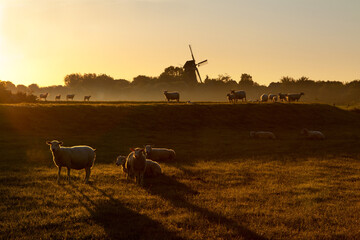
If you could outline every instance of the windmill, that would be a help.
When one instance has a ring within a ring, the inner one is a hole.
[[[184,65],[183,67],[188,78],[189,82],[197,83],[197,80],[196,73],[198,77],[201,83],[202,83],[202,81],[198,68],[200,66],[207,63],[207,60],[202,61],[198,63],[196,63],[192,50],[191,45],[189,45],[190,50],[192,58],[192,60],[187,61]]]

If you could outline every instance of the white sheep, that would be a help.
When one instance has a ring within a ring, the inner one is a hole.
[[[323,140],[325,139],[325,135],[322,132],[318,131],[309,130],[305,128],[304,127],[301,131],[301,134],[305,136],[305,138],[315,140]]]
[[[161,148],[154,148],[150,145],[146,145],[145,148],[146,158],[149,159],[156,161],[172,161],[175,159],[176,155],[175,151],[173,149]]]
[[[267,102],[268,100],[268,95],[266,94],[262,94],[260,97],[260,101],[263,102]]]
[[[84,96],[84,101],[90,101],[91,96],[90,95],[88,96]]]
[[[73,100],[75,95],[76,94],[68,94],[66,97],[67,102],[69,99]]]
[[[276,102],[278,98],[276,94],[269,94],[269,100],[275,102]]]
[[[60,101],[61,95],[56,95],[55,97],[55,101],[58,101],[56,100]]]
[[[156,177],[162,174],[162,170],[160,165],[156,162],[153,161],[149,159],[146,159],[146,166],[145,170],[144,177]],[[121,156],[121,155],[117,157],[116,164],[118,166],[122,166],[122,169],[123,171],[126,175],[127,176],[129,175],[129,171],[126,167],[126,161],[127,157],[125,156]],[[128,177],[133,178],[133,174]],[[133,154],[133,153],[134,152],[130,153]]]
[[[245,100],[246,103],[246,92],[242,90],[237,91],[233,90],[231,90],[230,94],[234,94],[235,98],[235,102],[237,102],[238,99],[241,99],[243,101]]]
[[[40,100],[43,99],[46,101],[47,96],[48,98],[48,93],[44,93],[46,94],[40,94],[39,98]]]
[[[145,152],[143,148],[138,148],[132,149],[131,147],[131,152],[128,156],[125,165],[126,169],[128,169],[128,177],[130,177],[134,176],[136,180],[136,184],[143,185],[144,181],[144,177],[146,166],[146,159]]]
[[[279,96],[279,100],[282,101],[286,101],[287,94],[280,93],[278,94]]]
[[[163,92],[165,96],[167,101],[169,102],[171,100],[177,100],[175,101],[179,102],[180,96],[179,92],[171,92],[165,91]]]
[[[88,146],[80,145],[82,146],[65,147],[61,146],[63,143],[54,139],[53,141],[48,141],[46,142],[50,147],[53,156],[53,160],[55,164],[58,168],[58,177],[57,182],[61,181],[60,180],[61,167],[66,167],[68,171],[68,180],[70,184],[70,169],[74,169],[78,170],[85,169],[86,174],[85,179],[85,183],[88,183],[92,166],[93,166],[96,157],[95,150]]]
[[[274,133],[273,132],[265,131],[250,131],[250,137],[256,139],[276,139],[276,137]]]
[[[300,93],[295,93],[287,94],[286,99],[288,102],[297,101],[299,101],[300,97],[305,94],[302,92]]]

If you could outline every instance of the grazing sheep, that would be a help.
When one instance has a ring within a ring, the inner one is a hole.
[[[50,149],[53,156],[53,160],[55,164],[58,168],[58,177],[57,182],[61,181],[60,180],[61,167],[66,167],[68,171],[68,180],[70,184],[70,169],[74,169],[78,170],[85,169],[86,175],[85,179],[85,183],[88,183],[90,175],[91,169],[94,163],[96,155],[94,149],[88,146],[82,146],[65,147],[61,146],[63,143],[54,139],[53,141],[47,141],[46,144],[50,145]]]
[[[267,102],[268,100],[268,95],[266,94],[262,94],[260,97],[260,101],[263,102]]]
[[[256,139],[276,139],[276,137],[274,133],[266,131],[251,131],[250,133],[250,137]]]
[[[69,99],[73,100],[75,95],[76,94],[68,94],[66,97],[67,102]]]
[[[305,136],[306,139],[319,140],[324,140],[325,138],[324,134],[322,132],[318,131],[312,131],[305,128],[301,130],[301,134]]]
[[[236,99],[234,99],[236,103],[238,99],[242,99],[240,100],[244,101],[244,99],[246,103],[246,92],[242,90],[237,91],[233,90],[232,89],[230,93],[233,94],[234,94],[235,98]]]
[[[171,100],[177,100],[175,101],[179,102],[180,96],[179,92],[172,92],[164,91],[164,95],[165,95],[167,101],[169,102]]]
[[[297,93],[287,94],[286,98],[288,102],[297,101],[299,101],[300,97],[305,94],[302,92],[301,93]]]
[[[228,95],[227,93],[227,98],[230,103],[235,103],[236,98],[235,94],[229,93]]]
[[[287,94],[280,93],[278,94],[279,96],[279,100],[282,101],[286,101]]]
[[[39,98],[40,100],[43,99],[46,101],[47,96],[48,98],[48,93],[44,93],[46,94],[40,94]]]
[[[55,101],[60,101],[61,95],[56,95],[55,97]]]
[[[90,95],[88,96],[84,96],[84,101],[89,101],[91,97]]]
[[[128,171],[128,177],[136,176],[135,177],[136,181],[137,184],[142,185],[143,185],[144,181],[144,175],[146,168],[146,157],[143,148],[138,148],[134,149],[131,149],[132,152],[128,155],[125,166]]]
[[[279,99],[278,98],[276,94],[269,94],[269,100],[275,102]]]
[[[149,159],[146,159],[146,166],[145,170],[144,177],[156,177],[162,174],[162,170],[160,165],[156,162],[153,161]],[[126,161],[127,157],[125,156],[118,156],[117,158],[116,165],[118,166],[122,166],[122,169],[124,173],[128,176],[129,170],[126,168]],[[129,176],[131,178],[133,178],[133,176]]]
[[[172,161],[175,159],[176,155],[174,150],[173,149],[161,148],[152,148],[152,146],[150,145],[146,145],[145,148],[146,158],[149,159],[156,161]]]

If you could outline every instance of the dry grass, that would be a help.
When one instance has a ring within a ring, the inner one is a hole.
[[[360,115],[356,112],[351,112],[324,105],[298,104],[199,104],[195,105],[154,103],[74,104],[0,105],[0,238],[13,239],[237,239],[360,239],[359,221],[360,211],[360,164],[359,157]],[[168,146],[177,150],[177,161],[173,163],[161,163],[165,174],[162,178],[148,180],[143,188],[137,186],[132,182],[128,182],[113,162],[118,154],[127,154],[129,147],[140,146],[147,143],[155,143],[159,146]],[[77,144],[87,144],[97,149],[97,158],[89,186],[82,183],[84,171],[72,171],[73,181],[70,185],[64,179],[60,184],[56,184],[56,170],[44,140],[61,139],[68,145]],[[303,127],[322,130],[328,138],[324,141],[306,141],[299,136],[299,130]],[[250,130],[273,130],[280,139],[273,141],[257,141],[247,137]]]

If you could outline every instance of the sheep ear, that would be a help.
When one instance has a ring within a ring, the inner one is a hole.
[[[51,141],[46,141],[47,146],[48,145],[51,145]]]
[[[130,151],[134,152],[135,150],[133,148],[129,148],[130,150]]]

